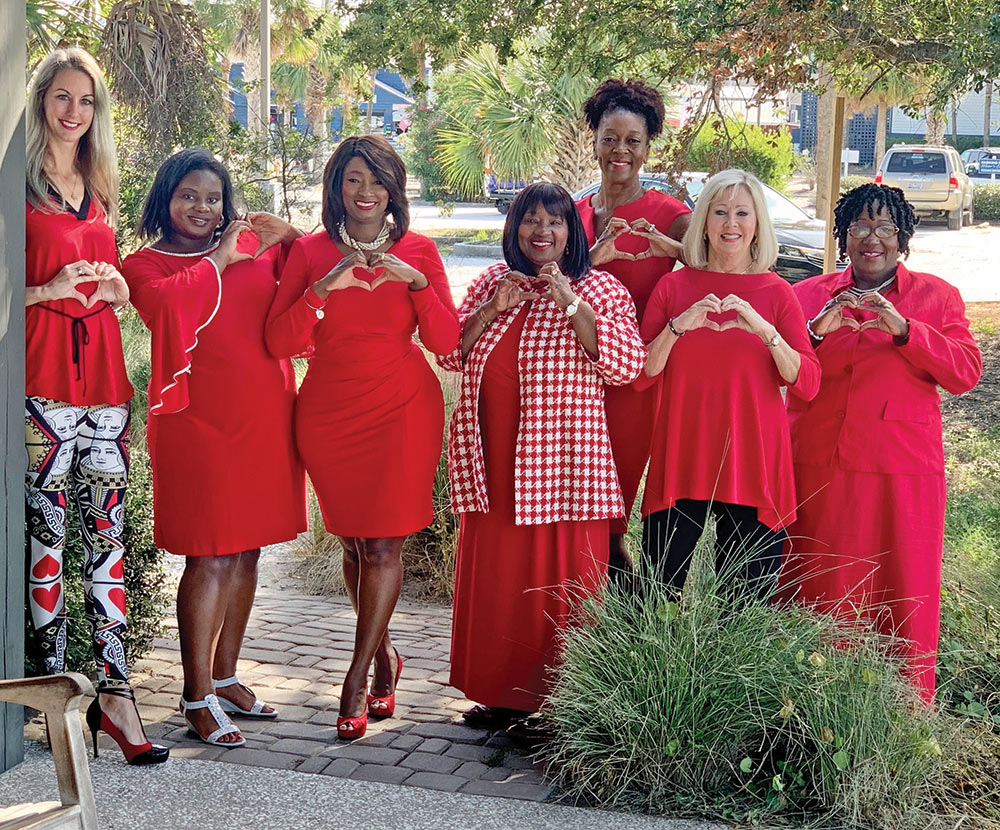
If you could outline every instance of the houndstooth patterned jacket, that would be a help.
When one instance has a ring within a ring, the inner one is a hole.
[[[592,270],[574,285],[575,292],[595,310],[599,359],[593,360],[583,349],[564,311],[549,297],[533,301],[521,337],[518,357],[521,392],[521,415],[516,447],[515,492],[516,525],[611,518],[623,515],[624,507],[607,431],[603,385],[626,385],[636,378],[644,366],[646,351],[638,330],[633,300],[622,284],[607,272]],[[487,358],[515,318],[518,307],[502,314],[476,341],[463,367],[460,348],[438,360],[444,368],[464,372],[461,395],[452,416],[448,442],[452,508],[456,513],[489,511],[478,407],[480,387]],[[501,262],[485,270],[473,283],[459,310],[460,326],[493,294],[497,281],[510,271],[507,265]]]

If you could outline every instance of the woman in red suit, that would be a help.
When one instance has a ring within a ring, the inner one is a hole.
[[[256,589],[260,547],[292,539],[306,527],[304,474],[294,448],[292,421],[295,391],[291,361],[270,356],[264,342],[264,322],[277,288],[276,275],[288,245],[301,234],[277,217],[251,213],[249,222],[236,219],[232,186],[226,169],[205,150],[187,148],[162,164],[146,201],[140,223],[140,234],[156,241],[127,258],[123,265],[132,301],[153,335],[147,433],[153,472],[156,545],[187,559],[178,590],[177,615],[185,682],[180,706],[191,729],[205,742],[229,748],[246,743],[226,713],[256,718],[275,718],[277,713],[236,680],[236,667]]]
[[[945,506],[944,460],[938,385],[955,395],[971,390],[981,377],[982,363],[958,290],[935,276],[909,271],[898,259],[906,253],[917,221],[901,190],[868,183],[845,194],[836,207],[834,232],[851,262],[847,271],[810,278],[795,286],[822,368],[822,385],[815,400],[789,399],[796,483],[800,505],[797,520],[789,531],[794,543],[782,572],[787,593],[854,620],[859,614],[904,640],[910,678],[926,701],[933,701],[939,626],[940,585]]]
[[[328,162],[324,174],[323,231],[294,242],[267,322],[267,344],[279,356],[312,354],[296,407],[296,441],[319,500],[327,529],[341,540],[345,581],[358,618],[353,658],[342,688],[338,735],[348,739],[362,736],[369,716],[391,717],[403,661],[391,642],[388,628],[402,582],[401,550],[406,536],[431,524],[433,481],[440,456],[444,420],[443,399],[437,378],[412,336],[418,331],[422,345],[433,354],[448,354],[458,341],[458,322],[443,264],[432,240],[410,231],[404,164],[386,140],[375,135],[344,139]],[[374,679],[367,700],[368,675],[374,659]]]
[[[819,363],[811,348],[801,310],[789,285],[770,270],[778,250],[759,180],[742,170],[727,170],[710,177],[700,195],[685,242],[686,267],[663,277],[652,294],[641,329],[650,347],[644,383],[663,375],[662,401],[656,424],[643,504],[643,553],[669,589],[680,592],[709,512],[716,516],[716,572],[722,591],[734,599],[768,599],[774,589],[786,528],[794,519],[796,506],[789,432],[781,388],[792,398],[810,400],[819,389]]]
[[[649,155],[651,141],[661,133],[664,119],[664,104],[659,91],[643,82],[610,79],[601,84],[584,105],[584,114],[594,134],[594,152],[602,174],[599,192],[576,203],[587,234],[592,264],[617,277],[632,295],[640,322],[654,287],[661,276],[671,271],[682,252],[680,243],[690,222],[690,211],[682,202],[656,189],[645,190],[639,179],[641,168]],[[658,399],[658,385],[641,389],[629,385],[607,387],[606,410],[615,462],[625,501],[625,516],[610,521],[610,574],[632,570],[625,542],[628,521],[650,453],[650,444]]]
[[[102,728],[116,740],[131,765],[165,762],[168,750],[148,743],[132,698],[125,650],[126,600],[124,589],[124,503],[128,472],[129,413],[133,390],[127,378],[116,311],[128,302],[129,291],[119,271],[114,227],[118,214],[118,174],[108,90],[94,58],[80,49],[54,51],[38,66],[28,90],[26,120],[26,450],[26,512],[30,551],[28,600],[32,624],[48,671],[57,674],[66,668],[67,623],[63,576],[63,556],[68,510],[78,508],[85,560],[83,577],[85,613],[90,625],[98,679],[98,695],[86,714],[93,733]]]
[[[585,232],[569,193],[555,185],[537,182],[518,194],[506,218],[503,243],[506,262],[490,267],[472,284],[459,312],[463,330],[461,346],[442,363],[464,373],[461,397],[456,406],[449,436],[450,476],[454,511],[461,514],[454,606],[451,683],[479,704],[464,714],[469,725],[498,727],[538,710],[575,592],[602,584],[607,569],[608,521],[624,513],[604,412],[605,385],[629,384],[640,372],[645,356],[630,295],[613,276],[591,268]],[[513,726],[515,736],[532,737],[524,721]]]

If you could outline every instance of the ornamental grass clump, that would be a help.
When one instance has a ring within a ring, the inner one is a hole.
[[[836,825],[899,829],[914,821],[940,774],[941,762],[936,717],[924,708],[901,676],[892,641],[861,625],[845,625],[797,606],[728,605],[717,597],[712,581],[694,578],[681,603],[671,601],[645,578],[636,597],[611,585],[601,597],[584,601],[586,623],[572,627],[566,635],[564,656],[545,710],[556,736],[541,754],[567,793],[601,805],[656,813],[699,814],[739,821],[804,821],[819,817]]]

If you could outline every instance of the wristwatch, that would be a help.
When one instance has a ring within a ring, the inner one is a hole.
[[[772,349],[780,343],[782,338],[777,331],[770,339],[764,341],[766,346],[770,349]]]
[[[565,309],[566,317],[573,317],[577,312],[579,308],[581,301],[581,297],[576,297]]]

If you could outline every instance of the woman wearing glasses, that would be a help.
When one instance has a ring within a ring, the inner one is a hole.
[[[821,391],[812,401],[788,397],[798,502],[797,522],[788,530],[794,552],[787,557],[782,576],[788,594],[846,618],[865,617],[886,633],[894,633],[904,640],[908,675],[925,701],[933,700],[945,503],[944,461],[938,385],[955,395],[968,391],[979,381],[982,363],[958,290],[935,276],[909,271],[898,259],[907,255],[917,219],[900,189],[867,183],[843,195],[836,208],[834,233],[851,263],[847,270],[806,280],[795,286],[822,369]]]

